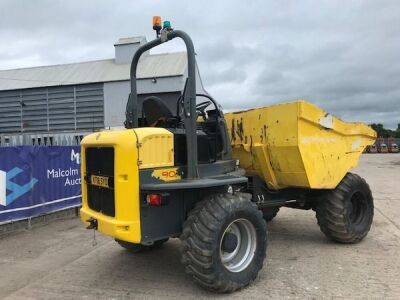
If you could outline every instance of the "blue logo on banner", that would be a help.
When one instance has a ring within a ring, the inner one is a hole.
[[[0,171],[0,205],[6,206],[13,202],[21,196],[29,192],[38,181],[36,178],[32,178],[29,182],[23,185],[20,185],[10,180],[19,174],[23,172],[23,170],[17,167],[16,167],[7,172]],[[7,195],[6,190],[12,191]]]

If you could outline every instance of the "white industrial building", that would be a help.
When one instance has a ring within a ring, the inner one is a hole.
[[[130,63],[133,56],[138,47],[146,42],[145,37],[120,38],[115,45],[115,58],[109,59],[76,63],[7,70],[0,70],[0,145],[37,144],[75,144],[86,133],[105,128],[122,127],[125,119],[125,108],[130,90]],[[185,51],[176,53],[154,54],[147,53],[142,56],[137,71],[139,102],[149,95],[156,95],[165,100],[173,112],[176,110],[176,102],[183,89],[187,73],[187,60]],[[197,88],[198,92],[204,93],[199,73],[197,70]]]

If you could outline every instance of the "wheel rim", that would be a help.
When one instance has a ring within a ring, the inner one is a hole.
[[[350,220],[353,224],[357,225],[363,222],[364,219],[366,214],[367,206],[366,200],[364,196],[361,192],[355,192],[352,196],[350,200],[350,209],[349,216]]]
[[[225,268],[232,272],[240,272],[246,268],[252,261],[254,257],[257,243],[256,230],[253,224],[249,221],[245,219],[237,219],[229,224],[225,230],[221,238],[220,245],[220,255],[221,261]],[[236,236],[237,240],[236,246],[233,251],[229,252],[224,250],[223,243],[224,239],[228,234],[232,234]]]

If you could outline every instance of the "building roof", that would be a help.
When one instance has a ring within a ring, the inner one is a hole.
[[[116,81],[129,80],[130,76],[130,64],[116,64],[114,59],[101,60],[77,63],[36,67],[28,68],[5,70],[0,70],[0,90],[9,90],[66,85]],[[177,52],[143,56],[139,63],[137,73],[137,78],[141,79],[157,77],[167,77],[184,75],[187,67],[187,60],[185,52]]]
[[[139,37],[135,37],[119,38],[119,39],[114,45],[134,44],[139,43],[143,43],[141,42],[146,41],[146,38],[143,36],[137,36]]]

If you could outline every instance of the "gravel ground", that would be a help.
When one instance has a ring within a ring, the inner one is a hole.
[[[163,247],[150,253],[133,255],[119,247],[112,239],[100,235],[96,236],[97,245],[92,246],[93,232],[85,230],[78,218],[68,218],[26,231],[11,234],[0,238],[0,298],[11,299],[128,299],[153,299],[230,298],[234,299],[287,298],[361,298],[380,299],[385,298],[400,299],[400,154],[371,154],[362,156],[360,166],[354,171],[365,178],[370,185],[375,198],[375,219],[370,233],[364,241],[355,245],[340,245],[329,241],[320,233],[313,211],[282,209],[275,220],[269,224],[269,244],[265,264],[254,284],[244,290],[228,295],[215,295],[199,288],[186,276],[180,262],[178,240],[172,240]]]

